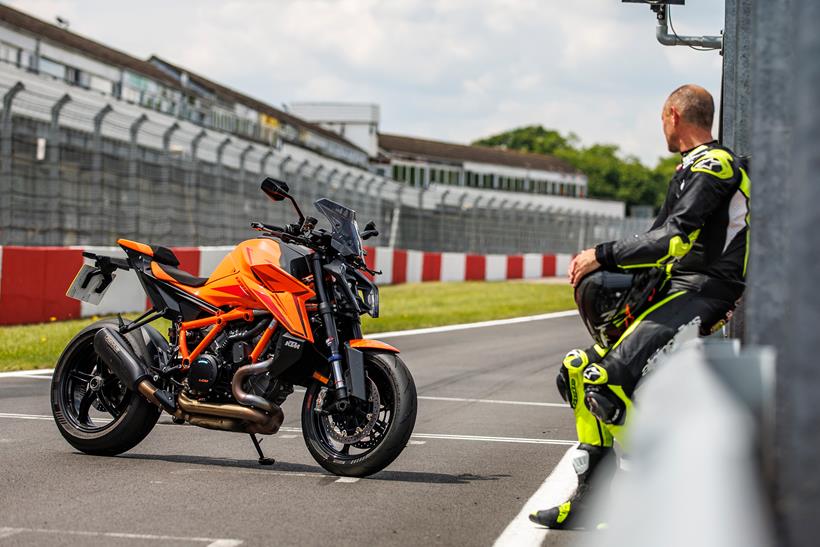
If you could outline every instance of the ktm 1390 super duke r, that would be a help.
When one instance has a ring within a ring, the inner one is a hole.
[[[169,249],[120,239],[126,259],[83,253],[94,263],[82,266],[67,295],[97,304],[119,270],[134,270],[153,307],[133,322],[102,320],[82,330],[65,348],[55,368],[51,391],[52,410],[60,432],[71,445],[88,454],[115,455],[133,448],[151,431],[164,409],[176,423],[250,434],[262,464],[274,463],[262,454],[256,434],[275,434],[285,418],[280,407],[295,385],[306,387],[301,413],[302,431],[308,450],[320,465],[334,474],[361,477],[378,472],[395,460],[409,440],[416,420],[417,402],[414,380],[393,346],[362,338],[360,315],[378,316],[378,289],[367,276],[377,274],[365,265],[362,240],[379,234],[371,221],[360,234],[352,210],[324,198],[314,204],[330,223],[332,230],[317,229],[317,219],[303,216],[286,183],[266,178],[261,188],[273,201],[291,200],[300,220],[283,228],[254,222],[251,226],[263,235],[241,243],[225,257],[209,278],[197,278],[179,269],[179,261]],[[162,317],[171,321],[168,340],[147,323]]]

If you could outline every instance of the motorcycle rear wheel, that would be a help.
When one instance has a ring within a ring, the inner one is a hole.
[[[86,454],[112,456],[131,449],[144,439],[153,428],[161,413],[160,409],[126,388],[100,359],[93,346],[94,335],[103,327],[117,328],[117,322],[110,320],[102,320],[85,328],[72,339],[62,353],[56,365],[51,384],[51,400],[52,412],[59,431],[69,444]]]
[[[407,444],[414,428],[417,410],[416,388],[412,376],[404,363],[396,354],[384,352],[366,352],[365,357],[365,372],[370,381],[368,386],[375,386],[378,391],[379,407],[378,417],[366,437],[348,443],[340,442],[327,427],[329,420],[319,412],[323,393],[327,393],[325,386],[317,382],[308,387],[302,405],[302,429],[307,448],[318,464],[331,473],[342,476],[365,477],[381,471],[395,460]],[[329,421],[341,423],[351,419],[348,415],[341,416],[331,415]],[[350,426],[353,431],[356,424]]]

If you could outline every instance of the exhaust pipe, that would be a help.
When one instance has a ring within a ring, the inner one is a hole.
[[[150,372],[147,367],[133,352],[123,336],[115,330],[104,326],[95,335],[93,344],[96,352],[124,385],[130,389],[137,392],[150,402],[172,414],[176,413],[176,405],[171,397],[152,383]]]
[[[232,390],[237,400],[244,405],[206,403],[191,399],[183,393],[179,394],[177,401],[179,407],[168,394],[154,385],[148,367],[134,354],[124,337],[114,329],[104,327],[94,336],[94,347],[96,352],[125,386],[141,395],[147,400],[171,414],[194,425],[207,428],[250,433],[273,434],[277,432],[284,420],[284,415],[280,407],[260,397],[245,392],[240,386],[246,376],[267,372],[273,363],[273,359],[240,368],[232,383]]]
[[[194,425],[208,428],[251,433],[272,434],[277,433],[284,420],[284,413],[278,405],[272,404],[270,413],[266,414],[251,407],[232,404],[220,404],[201,402],[190,398],[184,393],[180,393],[178,397],[179,409],[175,415]],[[210,419],[206,417],[212,417],[218,419]]]

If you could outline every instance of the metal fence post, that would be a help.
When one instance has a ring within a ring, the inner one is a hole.
[[[446,189],[441,195],[439,204],[440,210],[437,216],[438,224],[438,240],[437,244],[438,250],[444,251],[452,249],[445,249],[445,243],[446,239],[445,232],[445,223],[447,217],[446,210],[446,205],[445,201],[447,196],[450,194],[450,190]]]
[[[62,134],[59,125],[60,114],[65,105],[72,100],[70,95],[66,93],[51,107],[51,121],[47,145],[47,155],[49,166],[49,185],[54,191],[55,199],[51,200],[49,207],[49,217],[48,228],[49,234],[48,243],[56,245],[71,244],[76,243],[76,233],[70,238],[71,228],[69,224],[69,217],[66,213],[68,206],[69,199],[77,199],[60,179],[60,150]]]
[[[191,165],[186,177],[184,194],[186,216],[185,220],[187,227],[187,234],[191,244],[197,243],[198,235],[198,226],[193,212],[196,204],[199,200],[196,190],[199,186],[198,182],[200,165],[198,155],[200,143],[208,136],[206,130],[201,130],[192,140],[190,144],[191,160]]]
[[[122,209],[124,205],[128,205],[132,200],[137,203],[157,193],[156,189],[150,190],[147,184],[142,188],[138,177],[139,171],[139,150],[138,137],[140,129],[148,119],[147,115],[142,114],[131,125],[129,129],[130,139],[128,158],[128,183],[126,192],[117,201],[118,219],[123,219],[125,215]],[[153,228],[153,220],[144,218],[147,211],[153,209],[149,207],[135,207],[134,216],[135,236],[146,239],[151,235],[143,231],[143,224]],[[135,195],[133,197],[128,195],[128,190],[133,191]]]
[[[175,122],[165,130],[162,137],[163,147],[163,158],[162,175],[163,181],[170,181],[170,170],[171,154],[170,145],[173,134],[180,128],[179,123]]]
[[[401,184],[398,188],[394,204],[392,216],[391,217],[390,234],[388,246],[392,248],[396,247],[398,239],[400,220],[402,205],[402,195],[406,186],[402,185]]]
[[[0,244],[9,244],[11,235],[12,213],[13,201],[12,197],[13,187],[12,177],[13,155],[13,120],[12,105],[14,98],[25,88],[21,82],[17,82],[3,97],[3,104],[2,119],[0,119],[0,215],[2,215],[0,222]]]
[[[377,225],[381,226],[387,223],[387,219],[385,217],[384,204],[383,191],[388,182],[386,179],[382,178],[375,191],[375,195],[374,197],[376,205],[375,210],[375,220],[377,221]],[[385,234],[384,230],[381,230],[380,241],[385,241]],[[375,177],[371,178],[371,183],[380,180]]]
[[[103,165],[102,150],[102,125],[105,117],[114,110],[109,103],[94,115],[93,122],[94,128],[91,173],[91,189],[97,188],[99,192],[100,215],[96,218],[104,220],[100,223],[99,220],[95,223],[98,227],[101,223],[103,231],[107,234],[107,240],[116,235],[115,225],[116,213],[113,217],[109,212],[111,211],[112,200],[106,187],[102,169]],[[83,232],[82,227],[80,232]]]
[[[424,221],[423,217],[424,207],[424,194],[428,191],[426,187],[422,185],[417,189],[418,193],[418,206],[417,210],[416,233],[417,248],[421,250],[434,250],[427,247],[424,241]]]
[[[476,253],[480,253],[487,250],[481,249],[481,239],[483,239],[483,231],[480,226],[479,219],[479,204],[484,197],[479,195],[475,199],[472,205],[472,228],[470,231],[469,238],[471,242],[469,249]],[[492,204],[495,200],[494,197],[489,200],[488,206]]]
[[[268,161],[272,158],[274,154],[273,150],[268,149],[262,156],[259,161],[259,175],[263,178],[267,176],[267,165]],[[289,156],[282,161],[289,161],[290,157]]]

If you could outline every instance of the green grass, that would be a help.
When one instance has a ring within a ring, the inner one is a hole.
[[[364,332],[371,333],[436,326],[530,315],[575,308],[571,288],[567,285],[542,284],[521,282],[469,282],[465,283],[435,283],[413,284],[385,287],[381,289],[381,317],[376,320],[364,317]],[[52,368],[64,347],[77,332],[100,318],[88,318],[80,320],[63,321],[32,325],[0,327],[0,371]],[[153,324],[163,335],[167,330],[167,322]],[[130,314],[125,317],[134,318],[138,314]]]
[[[374,333],[516,317],[571,309],[575,307],[572,289],[568,284],[549,284],[518,282],[466,282],[462,283],[437,283],[411,284],[386,287],[381,290],[381,317],[374,320],[368,316],[364,316],[363,329],[365,333]]]

